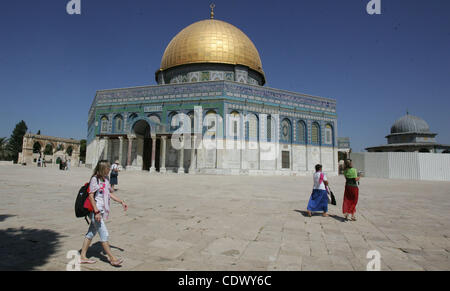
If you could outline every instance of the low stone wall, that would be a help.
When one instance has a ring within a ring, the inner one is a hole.
[[[0,161],[0,166],[5,165],[14,165],[14,162],[12,161]]]

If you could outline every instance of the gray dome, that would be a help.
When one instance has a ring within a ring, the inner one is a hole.
[[[406,115],[397,120],[391,128],[391,134],[399,133],[416,132],[429,132],[429,126],[426,121],[425,121],[421,118],[412,115],[406,114]]]

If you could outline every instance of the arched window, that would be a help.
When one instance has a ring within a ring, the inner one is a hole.
[[[281,140],[284,142],[290,143],[291,141],[291,124],[289,120],[288,119],[284,119],[281,124]]]
[[[230,134],[232,139],[237,140],[240,135],[240,116],[238,112],[237,111],[233,111],[230,115],[230,120],[231,124],[229,125],[230,127]]]
[[[206,113],[205,117],[205,121],[204,125],[205,131],[205,135],[209,136],[211,139],[215,139],[217,133],[218,127],[217,129],[218,123],[218,116],[214,110],[210,110]]]
[[[311,142],[315,144],[320,144],[320,128],[318,124],[319,123],[314,122],[311,127]]]
[[[266,123],[267,129],[266,128],[267,133],[267,140],[269,143],[272,139],[272,119],[271,115],[267,115],[267,125]]]
[[[188,115],[190,122],[191,133],[194,133],[194,119],[195,115],[193,111],[189,111],[187,115]]]
[[[123,119],[121,115],[117,115],[115,118],[114,125],[114,131],[117,132],[122,132],[123,130]]]
[[[258,120],[255,114],[248,114],[246,120],[246,136],[249,140],[253,140],[254,141],[258,140]]]
[[[175,131],[173,130],[177,130],[180,126],[180,125],[176,117],[176,116],[178,113],[174,111],[169,114],[168,118],[170,126],[170,130]]]
[[[105,116],[104,115],[101,119],[101,132],[103,133],[108,131],[108,118]]]
[[[299,121],[297,124],[297,140],[298,142],[306,144],[306,125],[304,121]]]
[[[333,143],[333,129],[331,125],[329,124],[328,123],[325,127],[325,144],[332,145]]]

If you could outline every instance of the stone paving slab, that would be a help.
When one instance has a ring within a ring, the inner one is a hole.
[[[338,206],[330,206],[330,217],[325,218],[318,214],[307,218],[305,211],[312,185],[312,177],[268,176],[235,176],[169,175],[149,174],[145,172],[120,172],[118,196],[128,201],[129,209],[126,213],[113,201],[111,218],[107,223],[113,252],[126,260],[121,268],[109,266],[97,236],[87,255],[97,260],[97,264],[81,266],[82,270],[246,270],[262,271],[269,270],[366,270],[368,250],[381,252],[381,270],[450,270],[450,182],[392,180],[364,178],[361,182],[356,222],[344,222],[341,211],[344,182],[344,177],[330,177],[329,181],[337,198]],[[0,258],[0,270],[65,270],[68,262],[67,251],[80,249],[88,227],[85,221],[74,217],[74,203],[77,190],[90,178],[91,170],[84,168],[73,168],[69,171],[61,171],[57,169],[2,165],[0,169]]]

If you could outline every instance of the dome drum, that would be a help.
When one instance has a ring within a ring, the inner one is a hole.
[[[187,83],[209,81],[232,81],[260,86],[264,85],[264,79],[261,74],[247,67],[239,65],[205,63],[199,63],[197,64],[188,64],[170,68],[164,71],[158,70],[155,75],[157,84]]]
[[[438,134],[434,133],[402,133],[398,134],[391,134],[387,136],[386,137],[388,141],[388,144],[411,143],[435,143],[436,141],[435,136]]]

